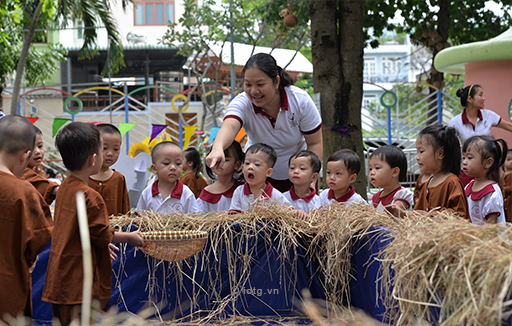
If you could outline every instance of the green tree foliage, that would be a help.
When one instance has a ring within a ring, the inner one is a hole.
[[[36,32],[36,30],[58,27],[61,21],[64,28],[68,22],[80,19],[84,22],[84,42],[78,58],[91,58],[97,53],[96,46],[97,33],[96,28],[100,26],[105,28],[109,36],[110,48],[108,52],[107,64],[102,73],[117,72],[124,64],[122,45],[115,21],[113,17],[109,1],[85,0],[11,0],[0,3],[0,19],[3,27],[8,26],[14,31],[26,30],[25,34],[14,35],[4,32],[0,36],[1,52],[12,53],[20,53],[5,63],[0,64],[2,76],[13,71],[13,60],[16,67],[16,75],[13,90],[13,98],[18,98],[24,71],[28,58],[32,61],[26,68],[42,69],[48,61],[44,59],[48,57],[62,55],[62,48],[56,47],[50,47],[36,56],[35,52],[30,54],[31,45],[34,41],[44,37],[44,33]],[[11,114],[17,114],[17,102],[12,100]],[[120,0],[124,10],[131,0]],[[38,73],[27,72],[27,76],[34,76]]]
[[[6,83],[6,77],[15,70],[21,53],[21,48],[23,41],[23,30],[27,27],[22,23],[27,20],[30,13],[22,10],[19,1],[7,1],[0,4],[0,20],[4,28],[0,32],[0,84]],[[65,51],[60,44],[49,46],[43,50],[29,49],[25,73],[26,85],[44,84],[45,80],[49,79],[58,68],[57,62],[63,59]],[[36,32],[34,39],[37,41],[44,41],[46,36],[45,32]],[[47,10],[45,18],[53,14],[53,10]],[[40,23],[37,26],[38,30],[44,28],[44,24]]]
[[[439,51],[450,46],[485,40],[497,36],[509,28],[512,20],[508,10],[512,9],[510,0],[493,0],[501,5],[505,13],[501,16],[490,10],[485,8],[485,1],[475,0],[402,0],[397,2],[397,8],[401,11],[404,22],[402,26],[397,26],[397,30],[407,32],[414,43],[423,45],[431,50],[434,58]],[[433,68],[427,81],[437,87],[442,87],[444,83],[444,76]]]

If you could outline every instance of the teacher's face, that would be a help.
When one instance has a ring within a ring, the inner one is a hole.
[[[263,108],[270,107],[275,101],[279,99],[278,91],[279,83],[279,76],[277,77],[278,79],[276,83],[273,82],[272,79],[259,69],[255,68],[250,68],[245,71],[244,80],[244,90],[247,95],[253,104],[258,107]]]

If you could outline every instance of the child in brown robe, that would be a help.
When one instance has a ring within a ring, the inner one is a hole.
[[[74,122],[61,129],[57,135],[55,141],[64,163],[70,174],[62,184],[56,198],[54,219],[55,225],[42,300],[52,303],[52,310],[55,318],[59,319],[62,325],[69,325],[76,316],[82,303],[83,273],[82,252],[78,224],[76,202],[76,192],[82,191],[85,197],[91,243],[93,276],[92,298],[98,301],[102,310],[106,310],[110,299],[112,280],[112,269],[109,242],[126,242],[134,246],[144,246],[140,232],[115,232],[114,228],[110,227],[105,203],[101,195],[88,186],[89,177],[98,173],[103,161],[102,156],[103,143],[99,132],[95,125],[79,122]]]
[[[187,185],[194,194],[197,199],[202,191],[208,184],[207,180],[203,177],[202,177],[200,173],[202,169],[202,162],[201,157],[199,151],[194,148],[189,148],[184,151],[184,155],[183,170],[184,174],[180,180],[184,185]]]
[[[34,168],[39,167],[43,160],[45,155],[44,144],[42,138],[42,133],[39,128],[35,127],[36,133],[36,137],[34,149],[30,159],[24,172],[22,178],[30,182],[41,194],[45,200],[48,205],[51,205],[55,199],[55,197],[59,187],[59,183],[53,182],[42,176],[37,174],[34,170]]]
[[[98,192],[104,199],[107,209],[108,216],[114,215],[114,216],[126,214],[130,211],[130,205],[128,192],[125,178],[123,174],[110,168],[118,160],[120,152],[122,140],[121,134],[117,127],[111,124],[105,123],[97,125],[103,140],[103,162],[101,167],[99,173],[91,176],[89,182],[89,186]]]
[[[35,261],[37,256],[49,243],[53,229],[50,210],[39,192],[27,181],[20,178],[31,156],[35,141],[36,133],[34,126],[25,118],[18,116],[7,116],[0,119],[0,249],[0,307],[0,323],[6,314],[16,317],[20,314],[24,314],[26,318],[31,318],[31,286],[30,267]]]
[[[509,148],[507,154],[505,162],[503,166],[504,172],[505,172],[502,177],[500,181],[500,186],[502,190],[502,194],[504,199],[504,206],[503,204],[505,214],[506,222],[512,222],[512,148]]]

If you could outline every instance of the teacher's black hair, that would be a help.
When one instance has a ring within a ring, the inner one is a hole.
[[[276,61],[272,55],[264,53],[257,53],[252,56],[246,63],[242,72],[245,76],[245,71],[251,68],[256,68],[260,70],[268,76],[275,83],[278,81],[276,76],[280,76],[279,87],[282,88],[293,84],[293,80],[289,74],[280,67],[278,66]]]

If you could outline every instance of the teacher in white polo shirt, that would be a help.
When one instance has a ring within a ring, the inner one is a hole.
[[[456,129],[462,146],[466,140],[475,135],[490,135],[491,131],[491,127],[497,127],[512,132],[512,122],[503,119],[496,113],[490,110],[484,109],[484,104],[485,100],[482,86],[477,84],[473,84],[457,90],[456,94],[460,99],[460,103],[464,108],[463,112],[450,120],[449,126]],[[464,186],[470,182],[473,178],[462,171],[460,178]]]
[[[321,129],[322,123],[320,115],[309,94],[303,90],[292,85],[292,78],[279,66],[271,55],[263,53],[259,53],[252,56],[247,62],[243,70],[244,78],[244,92],[235,97],[230,103],[226,111],[223,123],[215,138],[211,152],[206,159],[206,163],[211,167],[217,166],[222,168],[225,159],[224,150],[232,143],[242,126],[248,135],[247,147],[255,143],[264,143],[273,147],[278,154],[278,158],[269,181],[277,189],[283,192],[289,190],[292,184],[288,179],[288,161],[291,155],[302,149],[307,149],[315,153],[322,159],[323,150],[322,133]]]

